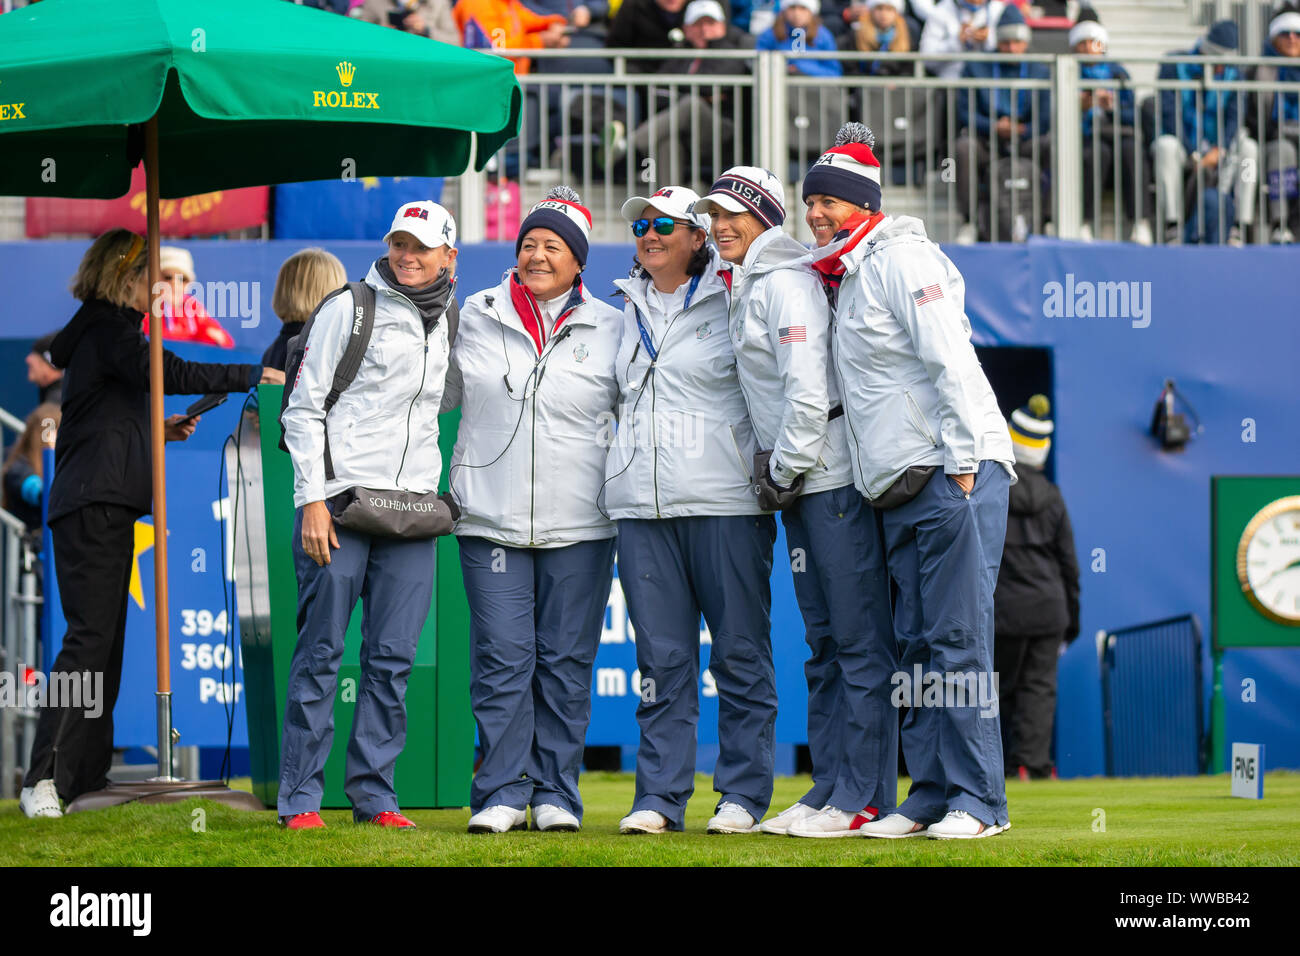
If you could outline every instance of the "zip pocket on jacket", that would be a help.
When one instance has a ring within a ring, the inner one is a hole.
[[[741,471],[747,482],[751,480],[750,467],[746,462],[743,454],[739,446],[733,426],[728,423],[728,428],[734,448],[735,448],[741,468]]]
[[[937,447],[938,443],[930,431],[923,415],[908,390],[904,390],[904,394],[909,413],[914,425],[923,436],[929,441],[931,445]]]

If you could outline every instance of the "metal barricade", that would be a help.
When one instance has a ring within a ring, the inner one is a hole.
[[[526,50],[536,69],[518,78],[524,92],[520,136],[503,147],[490,162],[483,187],[489,213],[481,239],[513,240],[521,213],[543,197],[550,188],[561,183],[575,187],[593,215],[593,241],[622,241],[627,235],[618,211],[628,195],[669,183],[704,189],[728,166],[755,161],[761,150],[759,136],[762,125],[753,114],[758,72],[752,63],[765,55],[748,50],[711,52],[710,61],[737,72],[687,73],[698,52],[691,50],[626,51]],[[608,73],[555,72],[548,68],[576,60],[585,65],[607,63]],[[682,73],[638,72],[639,64],[681,62]],[[524,51],[500,50],[502,54],[523,55]]]
[[[1105,91],[1113,98],[1129,100],[1129,119],[1116,123],[1097,112],[1082,142],[1085,219],[1096,237],[1129,238],[1135,222],[1149,221],[1155,243],[1292,242],[1286,224],[1295,217],[1295,158],[1300,152],[1300,126],[1274,126],[1268,121],[1271,97],[1300,98],[1300,83],[1246,78],[1262,66],[1276,66],[1278,58],[1181,56],[1129,60],[1163,66],[1176,74],[1142,84],[1106,78],[1079,79],[1080,95],[1094,99]],[[1103,211],[1105,190],[1114,190],[1110,215]],[[1103,56],[1078,56],[1081,64],[1106,62]]]
[[[26,670],[41,668],[37,613],[42,602],[37,581],[39,555],[32,549],[25,523],[7,511],[0,509],[0,576],[3,588],[3,606],[0,618],[0,677],[7,685],[0,701],[0,800],[17,798],[19,785],[18,770],[26,767],[34,740],[37,713],[26,705]],[[10,432],[16,437],[22,434],[26,423],[0,408],[0,446],[6,449],[11,445]]]
[[[764,166],[784,179],[791,232],[811,239],[798,210],[802,177],[847,119],[863,121],[875,131],[887,211],[919,216],[938,241],[985,239],[1021,240],[1030,234],[1145,241],[1237,242],[1236,225],[1246,226],[1242,239],[1262,243],[1294,239],[1283,227],[1296,212],[1294,156],[1300,151],[1300,132],[1288,125],[1266,142],[1271,98],[1300,96],[1300,83],[1254,78],[1257,67],[1296,64],[1276,57],[1149,57],[1126,60],[1126,67],[1167,65],[1175,75],[1141,82],[1083,75],[1084,67],[1109,61],[1106,56],[1051,54],[708,51],[704,57],[735,73],[693,73],[700,50],[498,50],[529,55],[536,71],[519,77],[525,92],[522,134],[491,159],[488,174],[468,174],[460,180],[461,229],[465,239],[514,239],[522,214],[557,183],[574,186],[593,213],[593,241],[624,241],[627,233],[617,211],[627,196],[673,183],[704,191],[725,167],[740,164]],[[1180,136],[1191,115],[1201,115],[1216,131],[1237,124],[1217,157],[1207,157]],[[812,75],[796,70],[799,61],[839,63],[841,76]],[[1020,125],[1012,132],[986,120],[1015,103]],[[607,65],[608,73],[553,72],[569,63]],[[681,64],[681,72],[637,72],[647,65]],[[1199,66],[1207,76],[1177,75]],[[1231,69],[1216,78],[1216,65]]]
[[[1193,775],[1204,771],[1206,748],[1201,659],[1201,627],[1193,614],[1097,634],[1101,668],[1107,776]]]
[[[25,524],[5,510],[0,510],[0,535],[3,541],[3,584],[4,592],[2,655],[0,670],[7,685],[4,701],[0,701],[0,800],[17,797],[19,768],[25,768],[33,746],[37,713],[26,705],[27,670],[40,668],[37,611],[42,601],[38,592],[36,563],[40,557],[29,548]]]

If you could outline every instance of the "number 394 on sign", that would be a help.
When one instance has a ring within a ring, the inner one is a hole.
[[[225,635],[227,631],[227,617],[224,609],[214,617],[211,611],[206,609],[182,609],[180,613],[182,618],[181,634],[185,636],[209,636],[214,633]]]

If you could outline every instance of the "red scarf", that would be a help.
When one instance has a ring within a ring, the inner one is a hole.
[[[525,329],[529,333],[540,356],[549,337],[546,330],[541,308],[535,296],[519,279],[516,271],[511,273],[510,288],[512,304]],[[554,335],[564,321],[582,301],[582,284],[579,276],[575,283],[563,310],[557,318],[550,334]]]
[[[819,274],[832,308],[836,305],[839,287],[845,272],[842,257],[853,250],[884,217],[884,212],[870,213],[865,211],[851,216],[843,222],[832,241],[842,242],[841,246],[836,252],[812,263],[813,267]]]

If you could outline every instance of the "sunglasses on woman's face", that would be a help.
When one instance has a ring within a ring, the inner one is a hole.
[[[665,236],[672,234],[679,223],[670,217],[657,217],[653,220],[645,218],[637,219],[631,224],[632,232],[636,238],[644,237],[652,226],[657,234]]]

